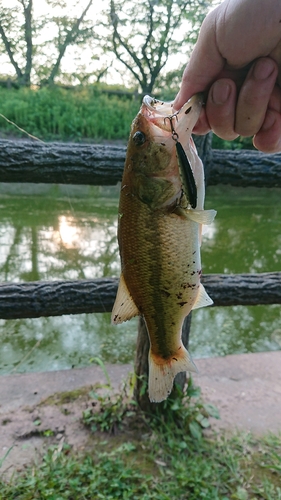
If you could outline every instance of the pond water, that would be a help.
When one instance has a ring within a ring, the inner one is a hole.
[[[95,278],[107,276],[119,276],[120,266],[116,237],[117,223],[118,187],[109,188],[81,186],[9,185],[1,184],[0,189],[0,281],[16,282],[42,280],[50,280]],[[54,370],[89,365],[96,356],[105,362],[120,363],[133,362],[136,343],[137,318],[118,326],[110,326],[110,314],[84,314],[71,316],[15,320],[0,320],[0,373]],[[217,217],[204,236],[202,247],[203,273],[237,273],[281,271],[281,190],[273,189],[236,188],[223,186],[208,187],[206,199],[206,208],[215,208],[218,212]],[[281,307],[277,305],[247,307],[243,306],[204,308],[193,312],[190,342],[190,350],[194,358],[246,352],[254,352],[281,349]]]

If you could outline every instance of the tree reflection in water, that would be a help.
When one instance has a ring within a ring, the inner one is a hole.
[[[18,186],[22,193],[17,195],[15,185],[11,189],[14,194],[7,195],[7,185],[1,188],[0,223],[0,280],[12,282],[42,280],[89,279],[110,276],[119,276],[120,268],[116,233],[117,229],[118,189],[79,186]],[[53,370],[90,364],[92,356],[99,356],[106,362],[132,362],[135,350],[137,319],[116,327],[110,326],[110,313],[17,320],[0,320],[1,327],[0,372]],[[226,188],[217,186],[208,189],[206,207],[219,210],[216,219],[203,238],[202,253],[203,273],[234,273],[280,271],[281,221],[280,190]],[[193,312],[190,346],[194,357],[221,355],[230,353],[281,349],[281,315],[279,306],[236,307],[230,308],[206,308]]]

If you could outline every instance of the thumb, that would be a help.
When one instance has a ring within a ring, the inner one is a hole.
[[[176,110],[181,108],[185,102],[197,92],[202,92],[208,89],[213,82],[219,75],[224,67],[225,61],[221,55],[217,47],[215,34],[215,30],[209,16],[207,16],[202,25],[198,40],[191,55],[190,60],[184,71],[180,90],[174,102],[173,106]]]

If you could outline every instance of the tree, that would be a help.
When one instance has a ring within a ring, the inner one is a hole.
[[[32,18],[33,0],[18,0],[18,5],[12,8],[6,8],[0,3],[1,12],[0,17],[0,33],[5,50],[16,73],[18,82],[21,85],[30,85],[31,72],[32,68],[33,42]],[[20,13],[23,14],[23,24],[20,20]],[[16,54],[20,50],[20,55],[17,59]],[[20,10],[20,4],[22,7],[22,13]],[[19,59],[23,61],[21,65]]]
[[[70,45],[77,44],[84,44],[88,38],[92,36],[92,24],[87,23],[87,25],[81,26],[87,13],[93,2],[93,0],[89,0],[79,17],[70,17],[66,15],[52,17],[51,21],[56,25],[58,34],[56,38],[51,42],[55,42],[57,53],[56,59],[51,68],[50,73],[47,78],[47,83],[53,84],[56,76],[58,75],[62,58],[65,54],[66,50]],[[48,3],[54,6],[58,2],[48,1]],[[67,2],[63,7],[67,8]],[[61,2],[58,3],[61,7]]]
[[[76,0],[72,3],[54,0],[45,0],[51,14],[34,16],[33,0],[16,0],[15,7],[3,7],[3,0],[0,0],[0,36],[2,40],[2,52],[6,54],[16,74],[17,84],[30,86],[32,77],[37,78],[37,82],[53,83],[60,70],[61,62],[69,46],[83,44],[93,35],[92,21],[85,19],[88,12],[94,0],[88,0],[81,13],[77,14],[80,3]],[[45,33],[45,37],[42,42],[42,33]],[[73,6],[75,13],[70,13]],[[56,15],[56,8],[60,10]]]
[[[136,0],[110,0],[110,9],[109,16],[111,24],[110,46],[116,57],[127,69],[141,88],[144,94],[151,93],[159,77],[161,71],[165,66],[170,55],[181,53],[183,48],[187,49],[195,42],[198,30],[210,3],[206,0],[145,0],[140,3]]]

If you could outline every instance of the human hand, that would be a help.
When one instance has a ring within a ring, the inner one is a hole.
[[[220,137],[226,140],[234,140],[238,135],[247,136],[254,136],[254,144],[257,149],[266,152],[274,152],[281,151],[281,89],[279,85],[281,81],[281,2],[277,0],[226,0],[207,16],[202,25],[198,41],[191,55],[190,61],[184,72],[181,88],[174,104],[175,109],[179,109],[195,92],[207,91],[206,104],[194,129],[195,134],[205,134],[211,129]]]

